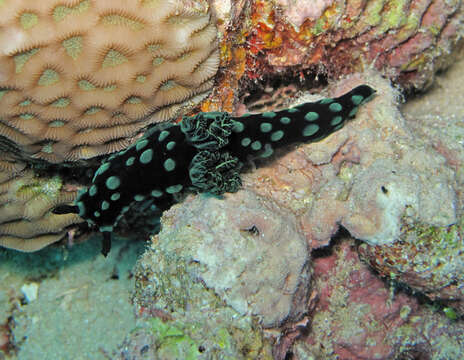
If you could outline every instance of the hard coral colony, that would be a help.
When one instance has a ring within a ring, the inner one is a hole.
[[[0,148],[12,149],[23,159],[42,159],[55,163],[85,159],[118,151],[127,147],[133,138],[150,124],[173,119],[196,104],[208,94],[218,67],[219,59],[216,41],[217,31],[206,4],[192,8],[186,7],[182,1],[136,1],[128,5],[126,1],[117,0],[45,1],[28,2],[0,0],[0,104]]]

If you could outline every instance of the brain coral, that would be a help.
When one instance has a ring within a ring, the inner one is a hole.
[[[56,0],[28,1],[2,0],[0,4],[0,148],[14,150],[23,158],[37,158],[55,162],[79,160],[117,151],[126,147],[131,140],[149,124],[177,117],[182,109],[196,105],[209,91],[218,66],[218,54],[216,40],[216,28],[205,0],[186,1],[154,0],[125,1],[121,0]]]

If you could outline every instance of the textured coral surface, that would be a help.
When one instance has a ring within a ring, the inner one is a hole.
[[[119,0],[42,1],[30,2],[7,0],[0,2],[0,136],[0,148],[12,145],[21,156],[43,159],[53,162],[83,159],[113,152],[126,147],[134,136],[149,124],[175,118],[180,112],[197,104],[208,92],[212,85],[211,79],[218,67],[218,56],[215,24],[212,20],[207,2],[202,0],[186,4],[182,1],[142,1],[129,3]]]
[[[29,252],[38,250],[65,237],[70,226],[82,221],[77,214],[67,214],[57,215],[50,212],[55,206],[72,202],[78,191],[67,190],[58,176],[53,177],[39,176],[29,169],[25,169],[25,164],[3,160],[0,165],[0,246]]]

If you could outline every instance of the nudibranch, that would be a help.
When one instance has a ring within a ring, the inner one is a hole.
[[[270,157],[276,149],[292,144],[318,141],[341,128],[347,120],[354,117],[360,105],[369,100],[376,91],[367,85],[360,85],[342,96],[299,105],[285,110],[233,117],[225,112],[200,113],[190,117],[185,116],[179,124],[173,124],[156,127],[130,147],[107,158],[95,172],[90,186],[79,194],[73,206],[59,212],[76,212],[92,226],[96,226],[103,235],[102,253],[106,256],[111,248],[111,234],[120,219],[130,208],[133,203],[149,201],[161,211],[170,207],[181,192],[189,191],[198,192],[207,192],[218,195],[228,192],[237,192],[241,185],[240,172],[244,163],[252,159]]]

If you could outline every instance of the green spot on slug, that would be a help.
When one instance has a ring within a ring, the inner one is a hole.
[[[130,166],[134,164],[135,158],[136,157],[129,157],[126,161],[126,166]]]
[[[162,142],[163,141],[169,136],[170,132],[166,130],[164,130],[160,132],[158,139],[159,142]]]
[[[99,231],[102,232],[112,232],[113,230],[113,226],[111,225],[105,225],[107,226],[103,226],[99,227]]]
[[[282,117],[281,119],[280,117],[280,122],[285,125],[289,124],[291,121],[292,120],[288,117]]]
[[[304,119],[308,121],[314,121],[318,119],[319,118],[319,114],[315,112],[309,112],[305,115]]]
[[[173,185],[166,188],[166,192],[170,194],[172,194],[177,193],[181,191],[183,187],[181,184],[176,184],[178,185]]]
[[[303,131],[303,136],[311,136],[315,134],[319,129],[319,126],[315,124],[311,124],[307,126],[306,126]]]
[[[134,200],[139,202],[144,200],[145,198],[145,196],[137,194],[137,195],[134,196]]]
[[[116,176],[110,176],[106,181],[106,187],[111,190],[113,190],[117,189],[120,185],[120,179]]]
[[[260,124],[260,130],[264,133],[270,132],[272,129],[272,124],[270,123],[264,122]]]
[[[176,165],[175,161],[173,159],[169,158],[166,160],[165,160],[163,165],[165,170],[169,172],[174,170]]]
[[[331,103],[329,106],[330,111],[334,112],[338,112],[342,110],[342,108],[341,104],[337,103]]]
[[[85,206],[83,202],[82,201],[78,201],[80,202],[77,202],[78,210],[79,208],[79,213],[78,215],[82,217],[85,213]]]
[[[294,107],[293,108],[289,108],[287,111],[290,113],[293,113],[300,112],[300,110],[298,108]]]
[[[99,216],[100,218],[100,214],[101,215],[99,211],[94,211],[94,216],[98,218]]]
[[[176,146],[176,142],[175,141],[171,141],[167,143],[166,148],[166,149],[170,151],[171,150]]]
[[[267,158],[269,157],[273,154],[274,150],[273,150],[271,145],[269,144],[265,144],[264,148],[265,148],[264,152],[259,156],[263,158]]]
[[[263,114],[262,112],[262,117],[267,118],[273,118],[277,115],[276,114],[275,112],[264,112]]]
[[[318,102],[321,104],[328,104],[333,102],[334,100],[331,98],[325,98],[327,99],[323,99]]]
[[[343,119],[341,116],[337,116],[333,118],[332,117],[331,123],[330,121],[331,126],[335,126],[341,123]]]
[[[273,132],[271,135],[271,141],[278,141],[282,139],[284,135],[284,132],[281,130],[280,130]]]
[[[245,147],[246,147],[251,143],[251,139],[247,137],[243,138],[241,141],[241,145]]]
[[[358,105],[362,102],[363,98],[363,96],[359,95],[353,95],[351,98],[352,102],[354,105]]]
[[[150,162],[152,162],[151,161],[153,157],[153,150],[151,149],[147,149],[141,154],[139,159],[142,164],[146,164]]]
[[[96,185],[92,185],[89,190],[89,195],[92,196],[96,195],[97,191],[97,187]]]
[[[149,141],[146,139],[145,139],[138,141],[136,144],[136,150],[139,151],[145,147],[148,143]]]
[[[251,148],[256,151],[260,150],[262,146],[261,142],[259,141],[255,141],[251,144]]]
[[[118,192],[114,193],[113,193],[110,198],[111,198],[112,201],[116,201],[120,199],[120,193],[116,193]]]
[[[233,132],[238,133],[242,132],[243,131],[245,127],[243,123],[238,121],[234,121],[232,129]]]
[[[159,190],[153,190],[152,189],[151,194],[153,197],[157,197],[157,198],[162,196],[163,194],[163,192]]]
[[[109,202],[108,202],[104,200],[104,202],[103,200],[101,204],[101,208],[102,210],[106,210],[108,209],[110,205]]]
[[[348,116],[350,117],[354,117],[356,114],[358,110],[358,107],[354,107],[350,112]]]
[[[94,179],[99,175],[103,174],[105,172],[109,169],[110,165],[110,163],[108,162],[103,164],[97,169],[97,171],[95,173]]]

